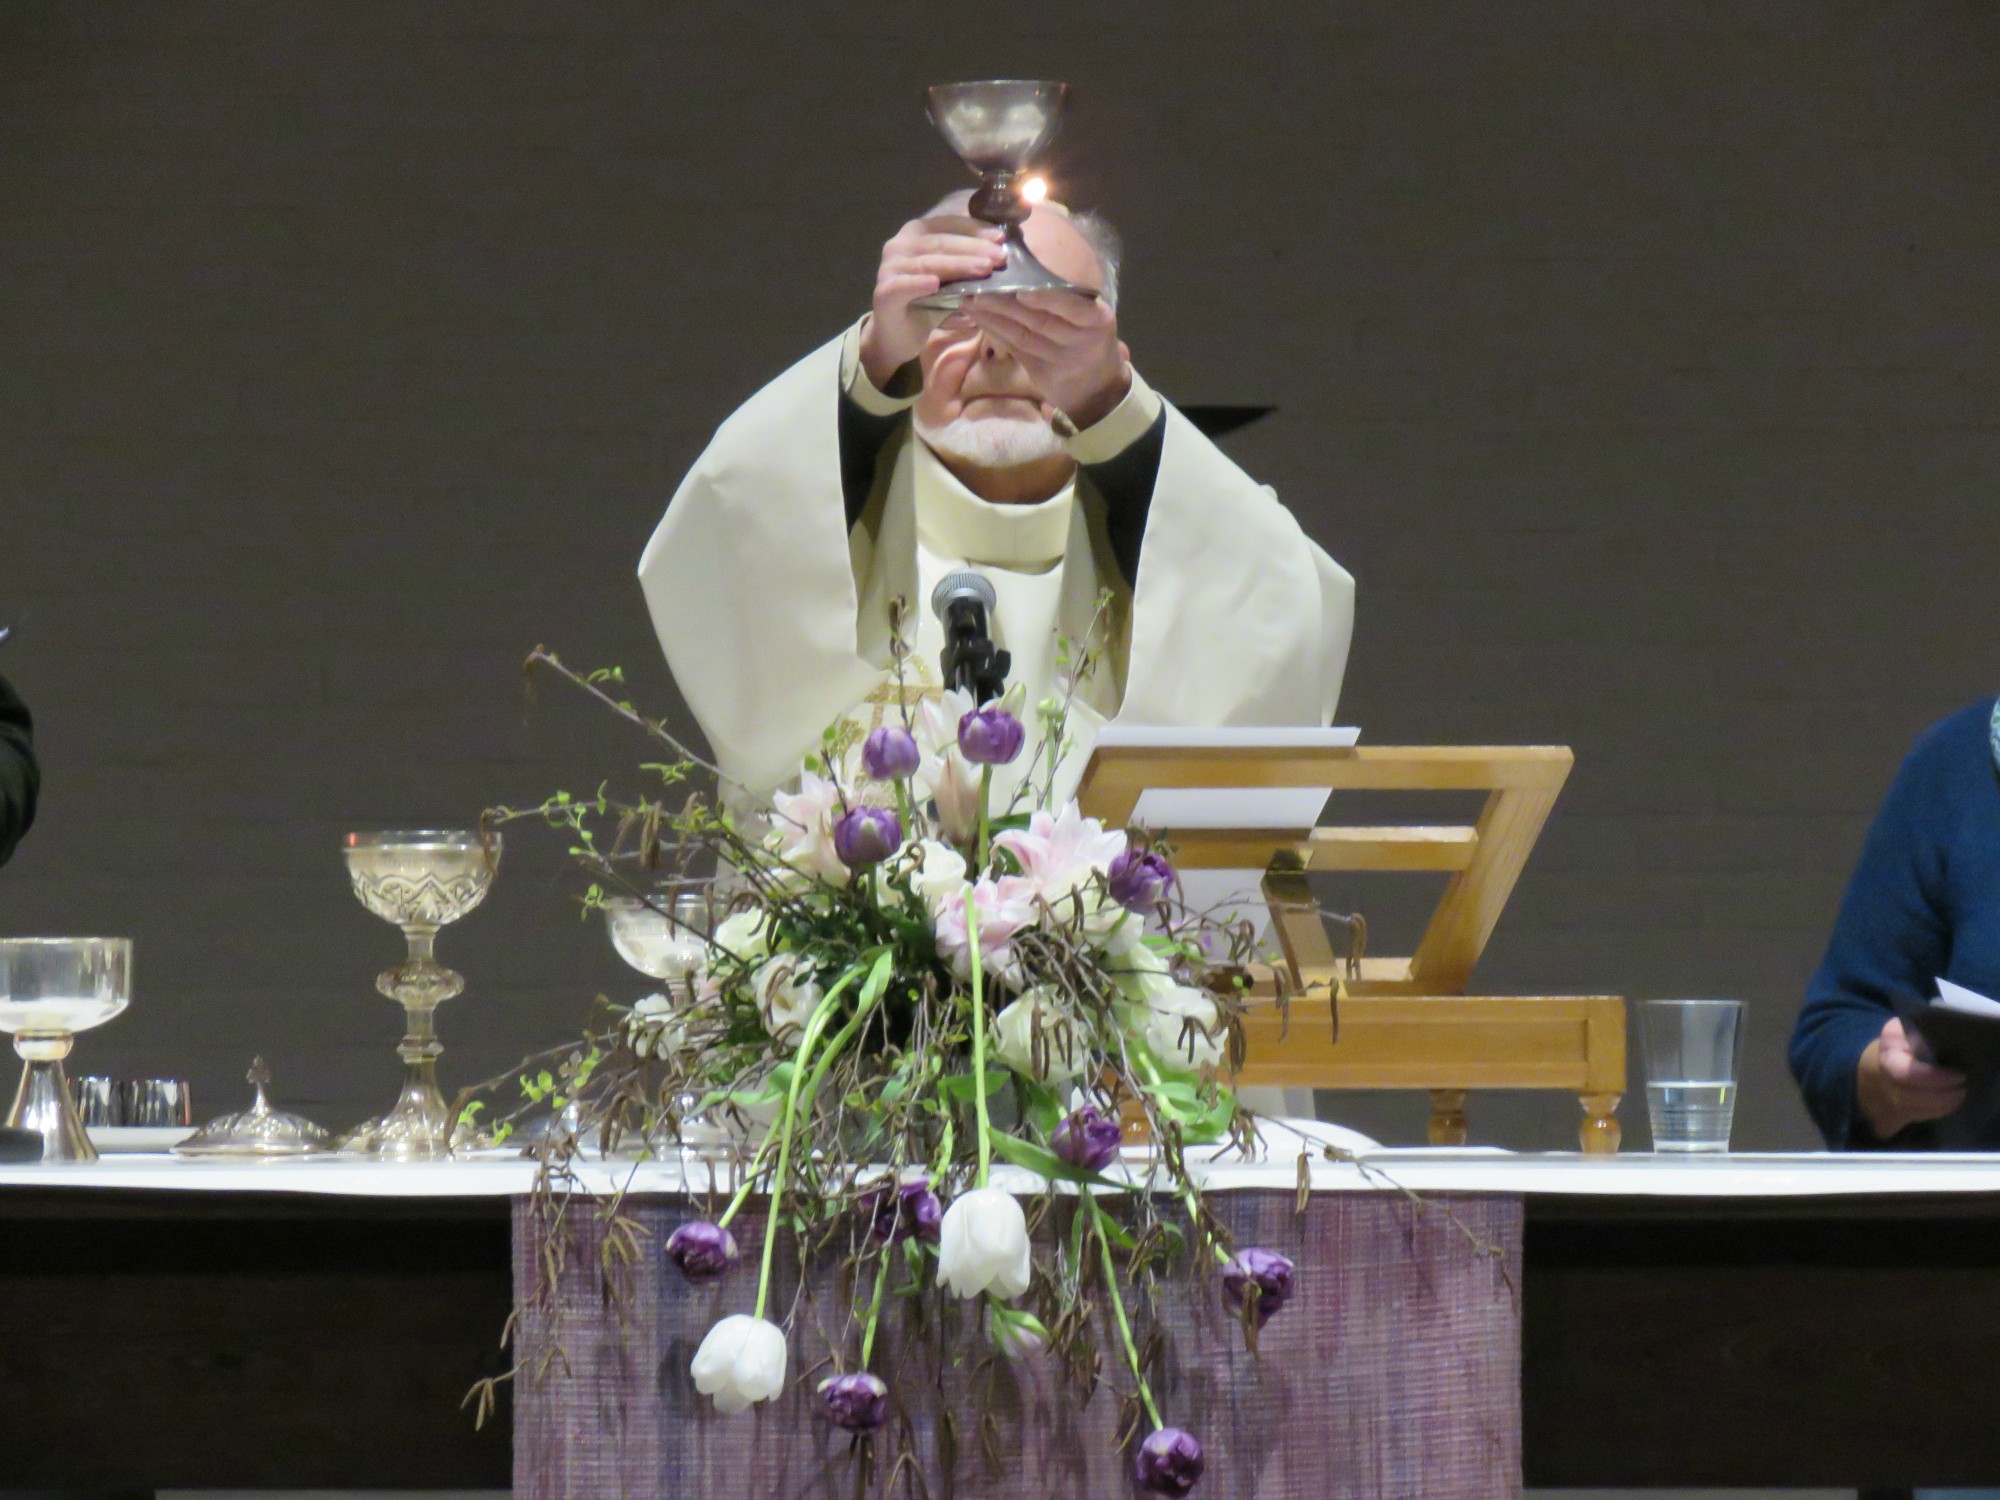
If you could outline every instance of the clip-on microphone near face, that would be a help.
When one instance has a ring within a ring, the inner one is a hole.
[[[934,589],[930,604],[944,626],[945,642],[940,661],[945,687],[966,690],[977,706],[1002,696],[1011,664],[1011,653],[996,648],[991,639],[989,621],[998,599],[991,583],[978,573],[958,570],[945,576]]]

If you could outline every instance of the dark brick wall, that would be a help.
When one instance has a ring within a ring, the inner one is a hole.
[[[876,246],[905,215],[960,179],[914,107],[923,82],[1018,71],[1069,77],[1079,96],[1058,179],[1128,232],[1127,336],[1152,379],[1184,401],[1277,401],[1283,412],[1233,445],[1360,577],[1360,623],[1343,715],[1379,741],[1570,742],[1580,766],[1481,975],[1494,988],[1746,995],[1755,1017],[1741,1144],[1806,1143],[1780,1047],[1870,811],[1914,732],[2000,681],[1990,602],[2000,551],[1990,483],[2000,452],[1994,312],[2000,231],[2000,12],[1985,3],[1364,3],[1279,7],[1069,5],[1015,24],[875,6],[10,2],[0,13],[0,616],[25,622],[0,659],[40,712],[49,770],[44,822],[0,881],[0,930],[130,932],[140,943],[138,1002],[79,1052],[89,1069],[185,1071],[220,1106],[253,1049],[271,1054],[288,1097],[343,1125],[391,1095],[396,1013],[369,988],[396,941],[347,895],[335,844],[346,826],[457,820],[625,765],[632,746],[577,702],[524,703],[514,665],[539,640],[581,663],[623,662],[650,701],[669,693],[630,570],[677,474],[737,399],[862,309]],[[565,915],[559,850],[522,839],[489,906],[442,941],[472,987],[443,1014],[454,1083],[559,1033],[600,986],[628,989],[598,932]],[[1563,1144],[1572,1107],[1543,1099],[1495,1101],[1476,1118],[1504,1141]],[[1405,1139],[1421,1130],[1420,1100],[1341,1107]]]

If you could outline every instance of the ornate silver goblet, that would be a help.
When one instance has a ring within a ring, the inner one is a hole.
[[[1002,227],[1008,262],[989,276],[947,283],[916,305],[937,310],[956,309],[967,297],[1037,291],[1065,291],[1084,296],[1096,295],[1055,275],[1029,251],[1021,230],[1032,209],[1020,192],[1019,178],[1059,132],[1069,87],[1061,82],[1026,80],[992,80],[933,86],[926,91],[926,110],[931,122],[961,159],[982,179],[968,206],[971,217]]]
[[[388,1113],[359,1125],[340,1140],[340,1149],[352,1154],[402,1161],[433,1160],[449,1156],[454,1122],[437,1082],[436,1061],[442,1050],[433,1024],[437,1006],[464,990],[464,977],[436,962],[432,952],[438,929],[466,915],[487,896],[502,852],[500,836],[461,829],[349,833],[343,849],[354,892],[368,911],[402,928],[408,946],[405,961],[382,972],[375,983],[379,992],[404,1006],[407,1032],[397,1050],[406,1070],[400,1099]]]
[[[99,1157],[81,1122],[64,1073],[63,1060],[72,1049],[75,1033],[103,1024],[128,1007],[131,989],[132,942],[121,938],[24,938],[0,940],[0,1029],[13,1034],[15,1051],[26,1063],[6,1125],[41,1134],[44,1162],[94,1162]]]

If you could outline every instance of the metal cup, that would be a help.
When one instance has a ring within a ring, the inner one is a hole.
[[[170,1078],[149,1078],[125,1081],[118,1086],[124,1125],[138,1127],[187,1126],[192,1124],[191,1091],[186,1080]]]
[[[123,1106],[118,1082],[106,1075],[87,1075],[71,1080],[71,1090],[81,1121],[86,1128],[118,1126],[123,1123]]]

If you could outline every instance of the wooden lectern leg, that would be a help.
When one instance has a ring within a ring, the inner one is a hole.
[[[1615,1154],[1619,1149],[1622,1138],[1622,1128],[1615,1114],[1623,1095],[1616,1093],[1585,1093],[1578,1096],[1585,1116],[1580,1126],[1580,1147],[1585,1154]]]
[[[1432,1109],[1428,1130],[1428,1138],[1431,1145],[1443,1147],[1463,1146],[1467,1143],[1469,1126],[1465,1110],[1467,1090],[1435,1089],[1429,1092]]]

